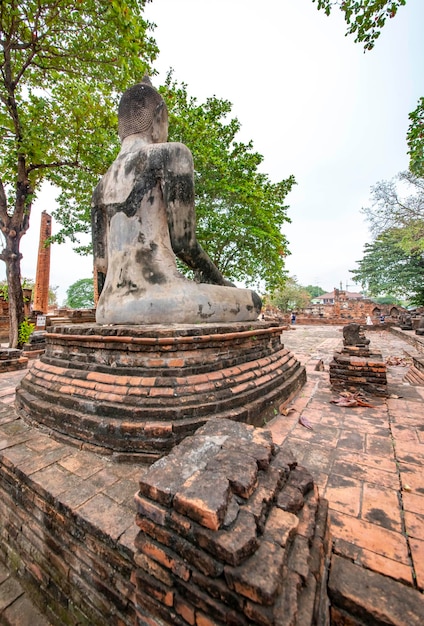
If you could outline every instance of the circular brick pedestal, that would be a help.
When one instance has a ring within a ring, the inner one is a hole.
[[[264,322],[188,325],[105,326],[90,324],[56,326],[46,336],[46,352],[22,380],[16,392],[16,407],[21,417],[32,424],[47,428],[53,436],[100,453],[112,455],[119,460],[156,460],[209,419],[222,417],[261,426],[267,418],[274,415],[275,407],[294,395],[306,380],[305,369],[281,343],[283,327]]]

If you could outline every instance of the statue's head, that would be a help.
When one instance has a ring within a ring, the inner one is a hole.
[[[149,78],[145,76],[142,81],[125,91],[120,100],[118,111],[118,133],[122,142],[125,137],[134,134],[141,134],[151,143],[157,143],[166,142],[168,131],[168,115],[166,105],[162,97],[152,85]]]

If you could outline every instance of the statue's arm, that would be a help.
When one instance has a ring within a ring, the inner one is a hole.
[[[164,164],[164,175],[162,185],[163,196],[166,208],[171,243],[174,253],[189,267],[193,270],[202,282],[231,286],[235,286],[224,277],[198,242],[196,236],[196,221],[194,201],[194,173],[192,155],[188,148],[182,144],[164,144]]]
[[[93,193],[91,212],[92,241],[93,249],[93,259],[94,269],[97,276],[98,288],[98,293],[101,293],[106,275],[108,262],[107,255],[108,240],[107,233],[107,215],[105,206],[100,201],[98,186]]]

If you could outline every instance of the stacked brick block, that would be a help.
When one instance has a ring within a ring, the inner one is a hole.
[[[22,350],[10,348],[6,348],[4,349],[0,349],[0,373],[4,373],[17,370],[26,369],[28,366],[28,358],[24,356]]]
[[[335,352],[329,366],[330,374],[330,382],[333,389],[340,391],[348,391],[355,392],[362,391],[377,396],[387,396],[387,370],[386,365],[381,354],[377,352],[370,352],[368,348],[363,346],[345,346],[342,350]]]
[[[136,586],[135,601],[138,625],[168,624],[206,626],[226,624],[245,626],[249,624],[314,626],[328,624],[326,585],[326,568],[330,548],[327,521],[327,503],[320,499],[312,478],[306,470],[298,466],[291,455],[275,446],[268,431],[226,420],[209,422],[157,463],[143,476],[136,496],[138,533],[135,542],[137,568],[132,577]]]
[[[269,323],[254,323],[159,326],[103,326],[87,324],[57,326],[46,334],[46,351],[21,381],[16,394],[16,405],[20,415],[30,424],[44,426],[56,438],[126,461],[140,460],[152,462],[169,452],[171,448],[210,419],[227,418],[262,426],[265,419],[275,416],[275,408],[295,395],[306,380],[305,369],[280,341],[283,328]]]

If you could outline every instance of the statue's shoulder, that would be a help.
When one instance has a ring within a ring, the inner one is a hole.
[[[185,166],[189,169],[192,169],[193,165],[193,159],[192,154],[188,147],[184,144],[179,142],[169,142],[163,145],[167,146],[168,162],[170,161],[173,163],[178,162],[180,168]]]

